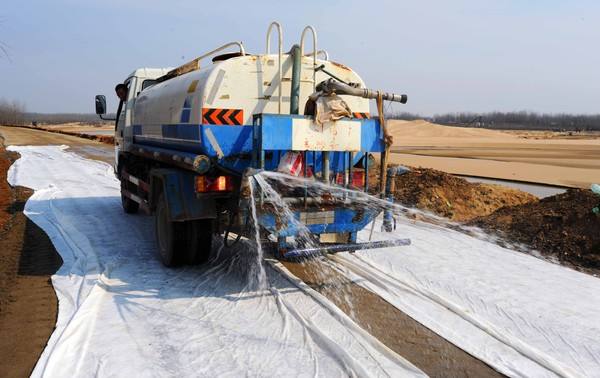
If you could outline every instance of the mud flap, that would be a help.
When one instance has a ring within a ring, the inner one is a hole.
[[[151,189],[150,198],[154,199],[158,197],[161,192],[165,194],[165,198],[167,205],[167,212],[169,220],[177,222],[182,221],[205,219],[213,219],[217,217],[215,200],[212,198],[198,198],[195,192],[194,185],[194,179],[195,175],[181,170],[171,169],[156,169],[151,171]]]

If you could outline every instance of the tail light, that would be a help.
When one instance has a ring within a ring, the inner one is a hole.
[[[209,177],[207,176],[197,176],[195,180],[195,191],[199,193],[216,192],[228,192],[233,191],[233,182],[232,177],[228,176]]]

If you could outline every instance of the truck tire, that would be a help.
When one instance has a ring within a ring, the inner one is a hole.
[[[186,237],[188,241],[185,248],[185,263],[192,265],[197,265],[205,263],[209,260],[212,247],[212,241],[214,233],[212,219],[207,219],[205,220],[200,220],[188,221],[186,229],[187,233]]]
[[[182,263],[181,258],[182,253],[186,248],[185,244],[186,238],[186,224],[182,222],[173,222],[169,220],[167,206],[164,194],[161,194],[157,203],[155,217],[155,231],[159,253],[163,265],[170,267],[178,266]]]
[[[121,199],[123,210],[128,214],[134,214],[138,212],[139,208],[139,204],[124,195],[123,192],[125,190],[131,191],[128,187],[128,182],[121,180]]]

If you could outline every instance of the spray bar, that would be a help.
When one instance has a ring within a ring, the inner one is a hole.
[[[397,246],[406,246],[411,244],[410,239],[397,239],[395,240],[373,241],[374,242],[357,243],[337,244],[325,245],[320,247],[297,249],[288,251],[283,254],[283,259],[291,259],[308,258],[326,254],[330,254],[347,251],[352,251],[370,249],[385,248]]]

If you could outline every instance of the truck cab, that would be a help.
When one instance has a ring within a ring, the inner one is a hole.
[[[115,142],[115,163],[114,167],[116,172],[118,168],[119,157],[119,153],[123,150],[125,141],[124,134],[129,127],[134,124],[134,120],[133,111],[136,99],[142,91],[157,83],[157,79],[168,72],[173,68],[138,68],[129,75],[123,82],[127,89],[127,95],[126,100],[119,100],[115,114],[115,118],[103,118],[115,121],[115,132],[114,136]],[[96,97],[96,111],[101,117],[106,114],[106,99],[104,95],[100,95]]]

